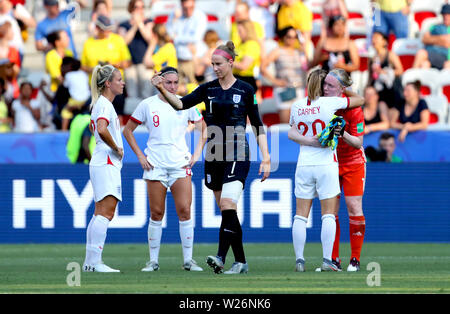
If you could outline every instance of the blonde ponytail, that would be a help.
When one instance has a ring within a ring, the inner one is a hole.
[[[91,80],[91,98],[90,111],[104,90],[106,81],[112,81],[113,77],[113,73],[117,70],[114,66],[110,65],[106,65],[102,66],[98,64],[93,70]]]
[[[322,96],[322,85],[327,73],[325,70],[320,69],[316,69],[311,71],[308,75],[307,80],[307,86],[308,98],[311,100],[315,100],[321,96]]]

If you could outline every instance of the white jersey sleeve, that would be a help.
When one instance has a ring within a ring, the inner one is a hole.
[[[189,109],[188,110],[188,119],[190,122],[194,122],[194,123],[202,120],[204,118],[197,107],[193,107]]]
[[[135,122],[139,124],[145,124],[147,120],[147,106],[146,102],[142,101],[138,104],[138,105],[133,113],[130,118]]]

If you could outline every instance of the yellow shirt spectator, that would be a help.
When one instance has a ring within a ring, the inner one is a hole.
[[[241,43],[241,39],[238,32],[237,28],[237,24],[235,21],[231,26],[230,39],[237,47]],[[263,40],[265,38],[265,34],[264,29],[261,24],[255,21],[252,21],[256,34],[256,35],[259,40]]]
[[[50,75],[51,81],[51,85],[50,87],[52,92],[56,92],[59,83],[58,78],[61,77],[61,70],[62,58],[55,49],[51,49],[46,55],[46,70],[49,75]],[[73,53],[70,49],[66,49],[65,52],[65,56],[73,57]]]
[[[379,0],[375,1],[379,4],[381,10],[383,11],[392,13],[400,11],[405,7],[407,6],[407,1],[405,0]]]
[[[312,31],[312,21],[313,15],[309,8],[301,1],[296,1],[290,6],[283,4],[280,9],[277,15],[278,31],[286,27],[291,26],[298,30],[302,32],[308,32]]]
[[[154,71],[159,72],[162,68],[167,66],[176,68],[178,67],[176,51],[175,46],[171,43],[166,43],[166,44],[159,48],[156,53],[153,54],[151,58],[154,64]]]
[[[240,70],[234,69],[233,73],[237,75],[244,76],[253,77],[254,68],[260,64],[260,57],[261,53],[260,46],[258,42],[254,40],[249,40],[237,46],[235,50],[237,54],[235,62],[240,62],[246,55],[254,60],[251,66],[244,70]]]
[[[114,33],[110,33],[108,37],[103,39],[96,39],[92,37],[88,38],[84,44],[81,59],[81,64],[88,67],[93,68],[101,62],[106,62],[113,65],[118,64],[124,61],[131,61],[131,56],[129,50],[125,42],[121,36]],[[122,76],[124,76],[124,72],[123,69],[120,69]],[[91,76],[90,74],[89,80],[90,82]]]

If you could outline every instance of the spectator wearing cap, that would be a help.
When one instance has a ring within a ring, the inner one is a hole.
[[[92,9],[91,15],[91,19],[88,25],[88,30],[89,36],[97,37],[96,30],[96,21],[98,16],[100,15],[104,15],[110,18],[111,18],[111,12],[108,6],[108,2],[105,0],[95,0]]]
[[[131,65],[131,55],[127,45],[121,36],[113,32],[115,26],[111,19],[103,15],[99,15],[96,20],[97,36],[88,38],[84,44],[82,52],[81,61],[82,69],[89,74],[89,83],[91,79],[91,73],[95,66],[101,64],[110,64],[119,69],[124,78],[124,70]],[[114,99],[113,103],[119,116],[123,114],[125,95],[119,95]]]
[[[46,16],[43,20],[39,22],[36,28],[35,35],[35,45],[37,50],[46,52],[53,48],[47,41],[46,37],[51,33],[58,30],[65,30],[70,40],[70,49],[73,53],[75,57],[77,54],[70,25],[70,19],[74,17],[75,7],[71,5],[67,10],[60,11],[59,6],[58,0],[44,0],[44,7],[46,11]],[[82,4],[84,1],[77,0],[77,2]]]
[[[21,34],[21,30],[19,25],[11,10],[11,2],[4,0],[0,1],[0,25],[2,25],[8,21],[11,25],[13,35],[11,41],[10,39],[10,44],[18,50],[21,57],[22,58],[24,51],[24,44],[23,39]]]
[[[153,73],[147,69],[143,63],[143,60],[148,47],[152,39],[152,30],[153,24],[151,19],[145,17],[145,6],[143,0],[130,0],[128,4],[128,11],[131,15],[130,19],[120,24],[117,33],[123,37],[130,51],[132,60],[132,65],[125,70],[125,75],[128,97],[139,98],[143,99],[151,96],[150,93],[151,88],[150,79]]]
[[[182,14],[178,18],[174,12],[170,15],[167,24],[167,29],[169,34],[174,40],[178,61],[178,67],[180,83],[181,85],[189,83],[197,83],[195,76],[195,69],[196,45],[202,41],[207,28],[207,18],[205,13],[195,8],[195,0],[181,0]]]
[[[428,68],[432,67],[440,70],[444,68],[446,69],[450,69],[450,4],[444,4],[441,10],[441,13],[443,17],[443,23],[432,26],[423,36],[422,40],[425,45],[425,49],[418,50],[413,66],[415,68]]]
[[[372,2],[376,2],[378,10],[377,9],[374,15],[375,23],[373,28],[373,32],[379,32],[388,36],[391,32],[398,38],[407,38],[409,33],[409,25],[408,16],[410,12],[409,8],[413,0],[371,0]]]

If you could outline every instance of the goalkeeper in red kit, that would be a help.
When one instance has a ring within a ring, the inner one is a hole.
[[[335,114],[343,117],[346,122],[345,129],[339,139],[337,147],[337,152],[339,167],[339,176],[341,191],[344,195],[349,217],[350,231],[351,256],[347,271],[360,271],[360,258],[365,232],[365,219],[362,207],[362,201],[365,187],[366,169],[366,160],[363,147],[364,121],[363,110],[360,107],[349,110],[340,110]],[[337,77],[336,85],[331,88],[324,88],[324,96],[332,96],[341,95],[344,89],[352,85],[351,79],[345,79],[349,77],[343,74],[341,69],[334,69],[328,74]],[[336,222],[336,232],[332,255],[332,262],[341,269],[341,262],[339,256],[340,228],[338,216],[339,208],[339,201],[335,212]],[[340,133],[340,128],[336,128],[336,133]]]

